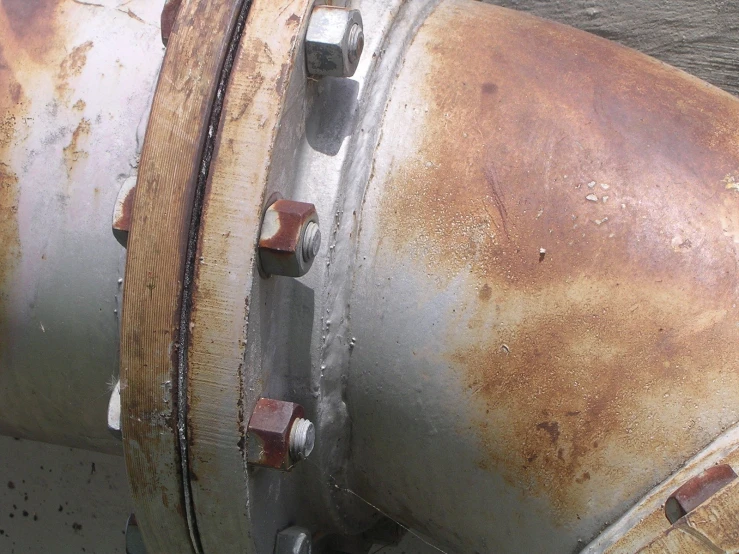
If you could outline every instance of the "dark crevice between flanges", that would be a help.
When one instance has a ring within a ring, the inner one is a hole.
[[[233,66],[235,57],[246,23],[252,0],[243,0],[229,43],[228,50],[221,69],[208,127],[208,133],[204,144],[199,173],[195,191],[188,238],[179,326],[177,370],[177,437],[181,464],[183,491],[183,499],[190,536],[195,552],[203,553],[195,514],[190,481],[190,473],[188,452],[187,425],[188,400],[187,395],[187,352],[189,340],[189,327],[199,234],[205,191],[221,118],[226,89]]]

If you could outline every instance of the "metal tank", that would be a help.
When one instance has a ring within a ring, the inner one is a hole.
[[[52,1],[32,3],[4,0],[0,6],[2,107],[0,430],[7,434],[109,451],[123,448],[137,516],[128,529],[142,534],[148,552],[355,553],[396,540],[408,528],[442,552],[717,552],[739,548],[737,392],[737,247],[739,237],[739,99],[676,69],[605,39],[521,13],[468,0],[320,2],[305,0],[171,0],[166,3]]]

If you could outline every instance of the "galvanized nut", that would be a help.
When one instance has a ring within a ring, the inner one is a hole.
[[[350,77],[355,73],[364,47],[364,39],[362,18],[359,11],[345,8],[320,5],[313,9],[306,36],[305,44],[307,68],[309,74],[316,76]]]
[[[311,554],[312,550],[312,544],[310,532],[306,529],[297,526],[293,526],[282,531],[277,534],[275,549],[275,554]]]
[[[280,199],[268,207],[264,214],[259,243],[259,256],[261,270],[267,275],[277,275],[299,277],[307,273],[319,251],[321,242],[321,236],[316,209],[312,204]]]
[[[120,386],[120,379],[116,384],[111,394],[109,401],[107,417],[107,424],[109,432],[115,437],[119,439],[122,439],[121,422],[121,409]]]
[[[288,471],[298,462],[308,457],[312,452],[315,442],[315,429],[313,424],[304,417],[304,407],[294,403],[265,398],[260,398],[257,402],[249,421],[247,429],[246,446],[247,463],[253,465]]]

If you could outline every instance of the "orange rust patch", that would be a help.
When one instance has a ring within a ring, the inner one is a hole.
[[[14,35],[17,45],[32,58],[37,61],[43,61],[48,53],[53,50],[57,43],[56,16],[60,0],[1,0],[0,9],[7,19],[10,32]]]
[[[470,276],[470,293],[458,293],[457,316],[470,332],[451,322],[446,355],[472,394],[483,467],[502,475],[511,485],[529,494],[546,496],[554,508],[554,521],[572,522],[596,503],[615,514],[672,471],[735,419],[739,376],[736,258],[739,233],[739,202],[724,180],[739,169],[739,101],[680,72],[620,46],[562,26],[481,4],[446,2],[425,22],[408,55],[386,117],[402,137],[384,138],[400,145],[383,187],[379,226],[399,252],[393,259],[417,258],[446,287],[459,273]]]
[[[120,212],[116,211],[112,226],[114,230],[129,232],[130,231],[133,214],[133,210],[135,194],[135,185],[128,192],[122,202]]]
[[[88,152],[80,148],[80,142],[82,138],[88,136],[90,132],[90,121],[83,118],[74,131],[70,143],[63,149],[68,175],[71,175],[75,165],[80,159],[88,158]]]
[[[69,79],[76,76],[80,75],[87,61],[87,55],[94,45],[93,41],[88,41],[73,48],[69,55],[64,58],[60,64],[60,69],[57,78],[56,91],[61,99],[66,99],[69,93]]]
[[[0,162],[0,323],[3,318],[3,303],[6,293],[3,289],[8,277],[20,255],[20,248],[17,221],[18,199],[18,181],[17,177],[4,162]]]
[[[9,68],[0,45],[0,330],[5,325],[5,309],[4,304],[7,298],[7,282],[20,256],[20,245],[17,220],[18,200],[18,177],[10,166],[12,148],[15,142],[16,124],[24,116],[26,108],[22,89]]]
[[[83,99],[79,99],[73,106],[73,110],[74,109],[78,111],[82,111],[86,108],[86,104]]]

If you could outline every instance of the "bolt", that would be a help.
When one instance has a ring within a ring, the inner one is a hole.
[[[121,422],[121,409],[120,386],[120,379],[116,384],[111,394],[108,407],[107,421],[109,432],[118,439],[122,439]]]
[[[275,549],[275,554],[311,554],[312,550],[312,545],[311,536],[309,531],[300,527],[294,526],[281,531],[277,535]]]
[[[130,514],[130,515],[127,521],[125,532],[126,554],[146,554],[147,550],[143,540],[143,536],[141,531],[138,526],[135,514]]]
[[[362,27],[358,24],[354,24],[351,28],[348,41],[348,57],[350,64],[356,64],[361,56],[364,45],[364,36]]]
[[[311,453],[314,447],[315,441],[315,428],[312,422],[306,419],[301,418],[297,418],[292,425],[289,438],[289,448],[290,456],[293,461],[299,461],[307,458]]]
[[[321,5],[314,7],[306,34],[305,45],[307,68],[309,74],[316,76],[350,77],[355,73],[361,56],[364,45],[363,25],[360,11],[339,7]]]
[[[288,471],[297,463],[309,456],[315,443],[315,429],[312,423],[304,417],[304,407],[294,403],[266,398],[260,398],[256,404],[247,426],[246,451],[247,462],[252,465]]]
[[[665,515],[672,525],[679,519],[689,513],[735,479],[737,476],[729,464],[713,466],[689,480],[676,490],[665,502]]]
[[[314,222],[312,221],[308,223],[305,229],[303,238],[302,251],[304,261],[309,262],[315,258],[319,251],[321,243],[321,234],[319,226]]]
[[[126,179],[123,183],[119,191],[114,207],[112,222],[112,230],[114,236],[122,246],[126,247],[129,233],[132,222],[135,192],[137,178],[135,175]]]
[[[171,34],[179,11],[183,0],[166,0],[161,14],[160,21],[161,36],[163,44],[167,46],[169,38]]]

